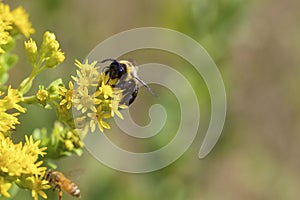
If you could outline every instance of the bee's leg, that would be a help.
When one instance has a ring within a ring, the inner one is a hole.
[[[58,199],[61,200],[62,200],[62,192],[61,188],[59,188],[58,195]]]
[[[53,187],[53,191],[56,191],[54,190],[58,189],[58,199],[61,200],[62,200],[62,192],[61,188],[59,184],[57,184]]]
[[[61,185],[57,184],[53,187],[53,191],[57,190],[56,189],[60,190],[60,186]]]

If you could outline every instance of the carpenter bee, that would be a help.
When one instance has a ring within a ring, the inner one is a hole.
[[[147,89],[152,95],[156,96],[156,95],[153,91],[143,80],[139,78],[138,73],[137,75],[138,68],[133,61],[126,60],[122,60],[118,61],[115,59],[109,58],[102,61],[100,62],[103,63],[110,61],[111,62],[109,66],[106,66],[103,70],[106,76],[110,77],[109,78],[106,84],[110,85],[114,88],[118,88],[122,90],[123,96],[120,102],[120,104],[124,104],[128,106],[133,103],[137,95],[138,91],[139,88],[138,83],[140,83],[147,88]]]

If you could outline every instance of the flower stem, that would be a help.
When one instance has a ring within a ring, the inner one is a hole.
[[[37,102],[36,96],[34,95],[32,96],[24,97],[23,100],[24,103],[28,104],[32,104],[36,102]]]

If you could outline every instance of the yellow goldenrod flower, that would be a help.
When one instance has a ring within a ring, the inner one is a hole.
[[[10,11],[10,7],[7,5],[0,2],[0,50],[0,54],[5,52],[1,47],[3,45],[7,44],[11,37],[9,34],[9,30],[13,29],[12,28],[12,16]]]
[[[87,115],[89,118],[89,123],[92,133],[93,131],[94,133],[96,124],[101,132],[104,132],[104,129],[110,129],[110,127],[108,123],[103,120],[111,117],[110,113],[106,113],[103,111],[102,111],[99,109],[97,113],[88,113]]]
[[[8,192],[9,189],[11,188],[12,184],[8,182],[7,183],[3,177],[0,177],[0,195],[2,195],[7,198],[10,198],[10,194]]]
[[[0,162],[0,174],[6,174],[12,177],[20,177],[23,175],[33,175],[31,174],[41,175],[46,169],[45,167],[41,167],[42,161],[37,161],[39,155],[43,156],[45,154],[44,150],[47,148],[38,148],[39,141],[34,143],[32,136],[30,138],[26,137],[26,141],[23,146],[22,143],[14,144],[9,137],[4,137],[4,135],[0,134],[0,153],[1,157]]]
[[[119,110],[120,109],[127,108],[127,106],[119,105],[123,95],[121,90],[117,88],[113,88],[110,84],[117,83],[118,80],[110,80],[109,76],[106,75],[105,72],[98,72],[99,66],[96,66],[96,61],[89,64],[87,60],[83,63],[80,63],[77,59],[75,64],[79,69],[76,77],[72,77],[76,84],[77,95],[73,96],[73,101],[74,106],[82,115],[75,116],[75,121],[79,121],[81,131],[85,133],[90,129],[93,133],[97,125],[102,133],[105,129],[110,129],[109,124],[104,120],[114,116],[115,114],[123,120],[123,117]],[[85,116],[81,116],[86,113],[87,117]]]
[[[32,64],[36,62],[37,60],[38,54],[36,42],[30,38],[30,40],[24,42],[26,54],[27,54],[27,58],[29,62],[30,63]]]
[[[3,21],[11,23],[13,19],[10,9],[9,5],[5,4],[1,2],[0,3],[0,17]]]
[[[61,100],[59,104],[60,106],[64,106],[65,105],[68,111],[71,108],[72,104],[72,97],[76,94],[74,90],[73,89],[74,87],[72,82],[70,80],[69,85],[69,89],[67,89],[64,87],[63,86],[59,88],[59,94],[62,100]]]
[[[42,156],[42,157],[46,155],[46,152],[44,152],[47,148],[45,147],[39,148],[40,141],[39,140],[35,142],[34,141],[32,135],[28,138],[27,134],[26,136],[25,134],[25,142],[26,142],[23,148],[26,152],[26,154],[32,156],[36,160],[38,155]]]
[[[5,52],[1,47],[3,45],[7,44],[8,42],[11,38],[8,31],[9,30],[11,29],[10,23],[5,21],[4,22],[2,18],[1,20],[1,15],[0,17],[0,53],[4,53]]]
[[[17,89],[12,89],[11,86],[9,86],[7,92],[7,97],[6,95],[3,99],[3,103],[2,105],[7,109],[5,110],[13,109],[13,108],[19,111],[24,113],[26,111],[25,108],[24,108],[17,104],[22,100],[20,99],[22,99]]]
[[[36,95],[36,97],[39,103],[44,106],[47,104],[47,100],[49,95],[47,91],[48,90],[40,89],[39,89]]]
[[[95,97],[93,94],[89,94],[89,91],[87,87],[83,87],[85,88],[81,88],[77,89],[78,94],[73,100],[74,105],[77,110],[81,110],[82,113],[85,113],[88,109],[94,112],[97,112],[97,110],[95,106],[96,103],[99,102]]]
[[[102,84],[99,88],[100,93],[103,94],[104,98],[104,99],[108,99],[108,98],[113,96],[113,90],[111,86],[109,85],[105,85],[103,81]]]
[[[14,130],[16,128],[15,125],[20,123],[17,117],[15,117],[19,115],[19,113],[8,114],[2,110],[0,110],[0,135],[3,134],[5,135],[9,132],[7,131]]]
[[[47,195],[46,194],[43,190],[47,190],[47,189],[51,188],[48,181],[46,180],[44,180],[44,175],[39,176],[35,175],[35,176],[26,178],[31,182],[31,187],[28,189],[32,190],[32,198],[33,196],[34,200],[38,200],[38,196],[39,194],[42,198],[47,199]]]
[[[19,7],[15,9],[11,12],[12,14],[13,19],[13,23],[18,31],[19,32],[25,36],[27,38],[36,31],[32,28],[32,25],[28,18],[29,18],[29,16],[27,12],[25,11],[23,7],[19,6]]]
[[[85,62],[86,63],[80,63],[77,59],[75,62],[75,65],[80,69],[76,71],[77,73],[77,77],[72,76],[73,80],[75,81],[79,88],[83,88],[93,86],[98,86],[100,78],[100,74],[97,70],[99,69],[99,66],[96,66],[97,62],[98,61],[95,61],[90,64],[89,64],[87,59]]]
[[[17,117],[20,113],[19,112],[24,112],[25,112],[25,109],[18,104],[21,100],[21,98],[19,94],[18,95],[18,90],[10,88],[12,87],[10,85],[8,88],[7,94],[4,98],[0,99],[0,133],[5,134],[10,130],[14,130],[15,129],[15,125],[20,123]],[[10,110],[11,109],[15,109],[19,111],[14,113],[7,113],[6,111]]]
[[[125,105],[119,105],[120,102],[122,98],[122,93],[120,92],[116,94],[115,94],[109,105],[109,106],[111,110],[111,115],[113,118],[115,113],[120,119],[123,119],[123,117],[119,110],[119,108],[122,108],[123,109],[128,107]]]

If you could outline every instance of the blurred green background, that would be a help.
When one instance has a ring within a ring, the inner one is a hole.
[[[57,161],[60,171],[66,172],[78,169],[84,169],[84,173],[74,180],[81,189],[83,200],[103,199],[108,200],[150,200],[154,199],[191,200],[224,200],[241,199],[245,200],[276,199],[300,199],[300,148],[300,122],[299,64],[300,58],[300,0],[272,0],[259,1],[237,0],[181,0],[177,1],[165,0],[142,1],[136,0],[129,1],[89,0],[36,0],[26,1],[8,0],[3,3],[8,3],[13,8],[21,4],[28,12],[36,32],[33,38],[40,42],[44,31],[49,30],[55,32],[67,59],[63,64],[54,70],[49,70],[35,81],[36,86],[42,83],[46,85],[56,78],[61,77],[66,81],[70,81],[70,74],[74,75],[75,68],[73,64],[75,59],[81,60],[100,42],[114,34],[133,28],[147,26],[155,26],[169,28],[179,31],[198,41],[209,53],[215,61],[224,79],[227,92],[228,104],[227,118],[222,136],[213,151],[204,160],[199,160],[197,156],[209,118],[210,104],[209,95],[201,78],[197,76],[188,64],[176,56],[163,52],[149,50],[130,54],[138,63],[159,62],[174,67],[187,76],[194,85],[198,95],[201,112],[201,127],[193,144],[181,158],[171,165],[161,170],[146,174],[127,174],[110,169],[97,161],[86,151],[82,157],[75,156]],[[146,124],[148,119],[148,107],[153,103],[161,103],[166,106],[169,117],[175,116],[179,109],[177,100],[168,91],[153,85],[161,96],[160,100],[154,100],[143,88],[133,106],[141,110],[132,116],[140,124]],[[18,134],[31,133],[34,128],[46,127],[50,129],[55,119],[54,112],[28,106],[28,115],[22,117],[23,124],[18,127]],[[20,56],[20,61],[13,71],[9,82],[15,87],[31,70],[25,59],[25,53],[22,47],[23,43],[19,41],[17,52]],[[167,120],[167,127],[146,148],[159,148],[175,136],[169,134],[178,123],[178,119]],[[21,191],[13,199],[31,199],[29,192]],[[48,191],[49,199],[57,199],[57,193]],[[123,135],[110,132],[115,141]],[[127,143],[128,149],[135,141],[122,138]],[[63,200],[75,199],[64,193]]]

